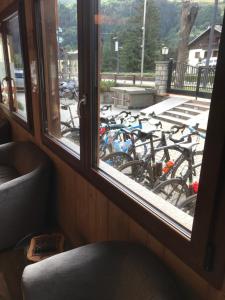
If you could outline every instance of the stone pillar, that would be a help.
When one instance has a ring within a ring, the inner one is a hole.
[[[156,64],[155,80],[155,84],[156,90],[158,95],[163,95],[167,94],[168,73],[169,63],[169,61],[157,61]]]

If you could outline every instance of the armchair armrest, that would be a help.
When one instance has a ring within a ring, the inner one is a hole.
[[[0,250],[5,249],[12,246],[29,233],[37,232],[37,230],[42,230],[46,221],[47,191],[48,187],[47,186],[48,181],[47,178],[48,174],[44,175],[41,169],[37,169],[30,173],[19,177],[1,185],[0,186],[0,218],[1,222],[0,231]]]
[[[13,147],[14,149],[15,144],[14,142],[9,142],[11,143],[8,143],[0,145],[0,165],[13,165],[10,163]]]

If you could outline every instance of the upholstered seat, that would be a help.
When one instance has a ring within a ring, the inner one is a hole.
[[[49,195],[51,166],[50,161],[46,155],[36,146],[30,142],[13,142],[1,145],[0,146],[0,250],[13,246],[22,238],[27,235],[42,230],[46,223],[47,211],[47,204],[49,199]]]
[[[106,242],[87,245],[52,257],[35,264],[26,267],[24,271],[22,281],[24,296],[25,300],[109,300],[182,300],[186,299],[179,289],[179,285],[173,275],[163,263],[150,251],[146,248],[134,243],[113,241],[115,242]]]

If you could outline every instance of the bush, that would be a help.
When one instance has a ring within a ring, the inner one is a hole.
[[[116,85],[114,81],[106,80],[108,81],[101,80],[100,85],[100,92],[102,93],[111,91],[110,90],[110,88],[115,86]]]

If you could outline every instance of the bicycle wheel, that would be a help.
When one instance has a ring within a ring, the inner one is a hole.
[[[195,212],[196,203],[197,199],[197,194],[193,194],[195,195],[192,195],[187,198],[182,202],[181,202],[176,206],[180,209],[186,213],[193,217]]]
[[[113,167],[117,169],[121,166],[128,162],[133,160],[131,156],[129,154],[122,152],[113,152],[115,153],[111,153],[102,158],[102,161],[106,162],[108,164]]]
[[[80,140],[80,129],[78,128],[70,128],[63,130],[61,133],[63,137],[68,139],[73,142],[77,144],[79,144]]]
[[[176,206],[187,198],[189,191],[188,187],[184,181],[180,178],[172,178],[174,179],[169,179],[163,182],[162,182],[151,191],[158,195],[165,200]]]
[[[117,169],[125,175],[139,183],[140,183],[144,184],[148,174],[147,170],[143,161],[139,161],[138,160],[134,161],[131,161],[125,164],[122,165]]]
[[[65,131],[65,130],[72,129],[72,127],[69,122],[60,121],[62,122],[60,122],[61,128],[61,133]]]
[[[130,155],[134,158],[132,159],[137,159],[139,160],[145,157],[148,152],[151,152],[147,150],[150,148],[150,145],[145,142],[147,141],[140,138],[136,137],[138,138],[134,138],[134,144],[132,145],[131,146],[128,151],[129,155]]]
[[[203,151],[196,151],[193,156],[193,160],[192,165],[193,169],[192,174],[193,172],[193,180],[199,182],[200,173],[201,169],[201,165],[203,153]],[[188,161],[184,156],[183,158],[178,165],[174,167],[171,173],[171,178],[182,177],[187,172],[188,168]]]

